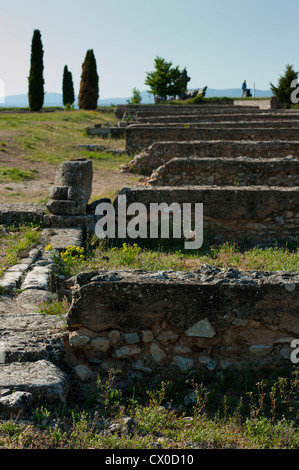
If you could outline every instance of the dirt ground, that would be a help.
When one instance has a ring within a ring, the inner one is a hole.
[[[26,170],[33,170],[37,173],[35,179],[30,179],[19,182],[4,182],[0,183],[0,203],[11,202],[42,202],[49,194],[50,187],[55,184],[55,177],[57,166],[44,162],[32,162],[23,158],[15,152],[12,153],[1,153],[0,158],[0,164],[9,167],[15,167]],[[127,173],[122,173],[118,170],[94,169],[93,186],[91,200],[101,197],[113,197],[122,187],[134,186],[138,185],[139,177],[133,174]]]

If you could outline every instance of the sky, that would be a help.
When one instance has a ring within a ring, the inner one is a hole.
[[[76,95],[79,91],[82,66],[87,49],[93,49],[96,59],[99,78],[100,99],[132,96],[132,89],[147,90],[145,83],[146,73],[154,70],[154,60],[158,55],[181,69],[186,68],[191,79],[188,85],[189,89],[207,86],[214,89],[240,88],[245,78],[249,87],[268,91],[270,82],[276,84],[286,65],[290,64],[299,71],[299,55],[298,0],[151,0],[147,2],[138,0],[0,0],[0,45],[0,81],[5,87],[5,95],[27,94],[30,63],[31,42],[34,29],[40,29],[44,52],[44,69],[45,91],[61,93],[63,69],[66,64],[72,73]]]

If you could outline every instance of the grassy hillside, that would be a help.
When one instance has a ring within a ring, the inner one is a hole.
[[[123,139],[110,139],[92,138],[86,134],[85,128],[96,124],[115,123],[114,108],[105,107],[95,111],[66,111],[62,109],[50,108],[38,113],[31,113],[25,109],[5,109],[0,111],[0,202],[27,201],[41,202],[49,195],[49,184],[53,184],[57,167],[62,161],[74,158],[86,157],[92,159],[95,172],[93,198],[100,196],[113,195],[125,185],[136,179],[133,175],[125,176],[119,173],[120,164],[130,161],[129,155],[118,155],[107,151],[111,149],[123,149],[125,144]],[[77,148],[81,144],[95,144],[105,146],[105,151],[91,152]]]

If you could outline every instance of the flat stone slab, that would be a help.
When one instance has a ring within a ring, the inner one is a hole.
[[[21,286],[20,285],[21,279],[24,273],[29,269],[29,265],[25,264],[20,264],[14,266],[6,271],[3,276],[0,280],[0,286],[4,288],[4,289],[11,290],[16,289]]]
[[[23,391],[31,393],[34,399],[42,397],[43,401],[48,403],[55,402],[65,403],[68,391],[68,382],[66,374],[63,372],[56,366],[50,362],[45,360],[40,360],[35,362],[16,362],[8,364],[0,364],[0,391],[4,389],[12,389],[16,391]]]
[[[85,144],[80,144],[75,147],[90,151],[101,151],[105,150],[105,146],[101,145]]]
[[[15,300],[14,305],[14,309],[18,312],[31,314],[32,313],[38,313],[39,303],[43,301],[50,301],[55,298],[55,294],[49,291],[45,291],[40,289],[26,289],[19,294]]]
[[[211,338],[220,330],[227,327],[235,320],[233,312],[241,312],[242,318],[268,322],[278,328],[284,329],[295,336],[299,331],[298,316],[299,294],[299,273],[266,273],[250,272],[243,274],[235,269],[225,270],[203,265],[199,270],[192,272],[167,271],[163,272],[121,271],[110,271],[86,274],[83,279],[78,278],[73,290],[73,301],[66,318],[70,330],[82,327],[95,331],[104,331],[109,329],[122,330],[126,333],[151,328],[152,323],[166,320],[176,328],[183,328],[188,336]]]
[[[0,223],[14,223],[37,222],[43,219],[43,217],[46,211],[46,207],[45,204],[33,203],[0,203]]]
[[[7,290],[13,290],[19,288],[21,284],[21,280],[24,275],[29,269],[31,265],[35,262],[40,253],[40,249],[33,249],[29,252],[27,257],[23,258],[22,262],[11,267],[5,271],[0,281],[0,286]]]
[[[10,313],[0,313],[0,345],[5,358],[5,363],[22,360],[23,361],[35,361],[41,359],[49,360],[58,363],[65,354],[63,339],[64,320],[60,316],[35,313],[18,313],[12,312]],[[6,304],[7,308],[13,308],[12,304],[8,302]]]
[[[49,267],[45,266],[35,266],[27,275],[23,283],[22,284],[22,288],[25,289],[35,289],[48,290],[50,286],[50,282],[51,270]]]
[[[84,238],[83,229],[79,227],[62,227],[60,228],[47,229],[43,230],[42,238],[47,241],[48,244],[52,244],[54,249],[60,251],[65,250],[68,245],[83,246]]]

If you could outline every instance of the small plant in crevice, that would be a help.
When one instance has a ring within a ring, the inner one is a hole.
[[[58,298],[50,299],[51,300],[42,298],[41,300],[37,302],[38,308],[38,312],[43,314],[50,315],[55,315],[64,317],[67,313],[69,309],[70,305],[70,303],[66,296],[61,300],[56,299]]]
[[[85,261],[84,248],[85,247],[81,247],[73,245],[68,245],[65,250],[59,253],[54,249],[52,243],[45,248],[45,250],[51,253],[53,260],[59,274],[62,274],[68,276],[72,275],[73,272],[78,272],[83,266]]]

